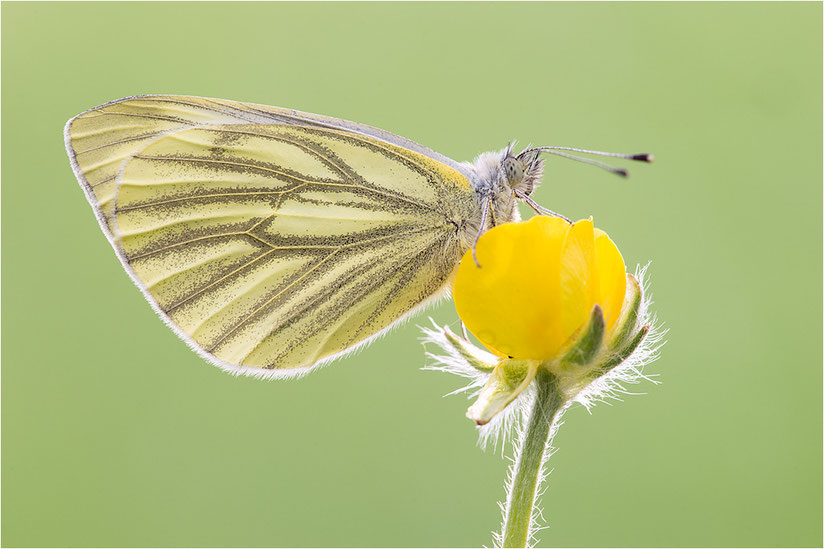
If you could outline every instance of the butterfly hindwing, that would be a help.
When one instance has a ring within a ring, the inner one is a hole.
[[[179,335],[203,355],[227,369],[261,375],[296,375],[371,338],[443,289],[466,246],[457,237],[459,225],[477,209],[469,182],[459,171],[415,151],[365,135],[319,125],[249,123],[237,120],[227,124],[201,124],[193,115],[163,108],[141,121],[140,134],[125,137],[124,114],[106,115],[114,122],[112,134],[77,122],[69,125],[70,142],[77,127],[80,141],[98,138],[97,150],[111,149],[114,160],[100,158],[90,162],[77,153],[77,167],[88,180],[87,196],[99,212],[122,261],[157,310]],[[109,177],[110,165],[117,165],[110,194],[98,196],[96,190]]]

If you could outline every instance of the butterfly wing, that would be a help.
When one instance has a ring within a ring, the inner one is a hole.
[[[466,176],[433,158],[374,137],[325,124],[223,122],[233,114],[222,111],[204,123],[188,105],[186,113],[153,104],[151,108],[126,102],[130,112],[120,102],[86,118],[79,117],[67,124],[67,142],[76,172],[123,264],[165,321],[200,354],[228,370],[262,376],[296,376],[371,339],[443,289],[466,247],[458,237],[458,227],[479,208]]]
[[[276,107],[218,99],[184,96],[147,95],[123,98],[91,109],[70,120],[65,129],[66,146],[75,172],[107,236],[112,236],[108,225],[116,184],[115,179],[123,161],[160,135],[183,129],[207,125],[252,124],[272,124],[314,126],[361,134],[415,152],[454,169],[469,179],[474,178],[474,174],[460,163],[412,141],[377,128],[340,119]]]

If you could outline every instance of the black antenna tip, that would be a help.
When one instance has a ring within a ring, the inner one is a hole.
[[[629,171],[625,169],[619,168],[617,169],[613,172],[620,176],[625,178],[629,177]]]
[[[631,156],[631,160],[641,161],[649,163],[651,163],[654,161],[654,157],[652,154],[646,153],[639,153],[641,154],[636,154]]]

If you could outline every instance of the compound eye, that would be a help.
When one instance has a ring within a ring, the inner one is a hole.
[[[509,185],[513,186],[520,182],[523,178],[525,167],[523,163],[515,157],[509,156],[503,160],[503,166]]]

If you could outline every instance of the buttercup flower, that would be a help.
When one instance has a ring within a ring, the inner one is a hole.
[[[484,233],[477,245],[477,265],[469,251],[461,262],[453,288],[453,296],[458,313],[468,329],[488,348],[500,357],[469,416],[480,424],[486,423],[527,387],[540,367],[553,373],[566,397],[571,399],[584,387],[617,365],[633,351],[648,330],[648,326],[638,326],[638,311],[641,304],[641,289],[635,277],[627,274],[623,258],[614,243],[588,219],[571,224],[559,218],[538,216],[525,222],[504,224]]]
[[[485,233],[477,245],[478,268],[468,252],[461,263],[453,291],[456,308],[467,327],[492,351],[515,358],[546,360],[556,356],[573,335],[587,322],[595,305],[601,306],[607,330],[614,326],[624,300],[626,277],[624,262],[616,247],[604,232],[593,228],[592,220],[583,220],[571,225],[560,218],[537,216],[526,222],[501,225]]]
[[[587,406],[623,389],[622,384],[644,377],[639,368],[656,358],[662,333],[647,337],[650,330],[649,301],[636,277],[628,273],[619,250],[604,232],[594,228],[591,218],[571,224],[559,218],[540,216],[525,222],[502,224],[483,234],[476,245],[477,264],[471,250],[462,258],[452,290],[456,308],[464,324],[490,351],[483,350],[445,327],[424,328],[425,340],[440,347],[446,354],[428,354],[435,363],[427,368],[449,372],[471,379],[463,390],[476,391],[477,399],[466,414],[479,425],[482,442],[514,434],[512,445],[514,453],[507,482],[501,530],[495,537],[496,547],[527,547],[533,542],[537,526],[536,494],[540,494],[553,437],[568,406],[577,401]]]

